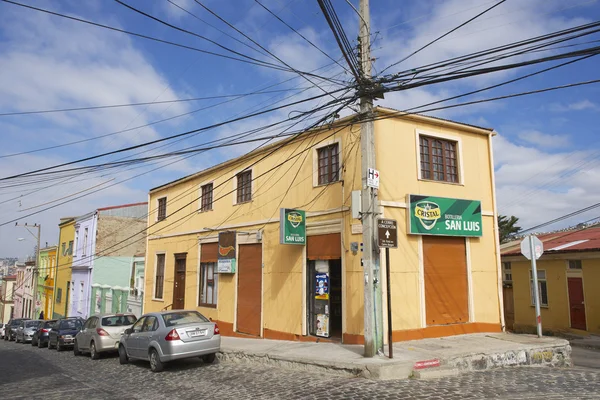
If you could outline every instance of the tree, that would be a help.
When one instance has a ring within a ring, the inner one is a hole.
[[[509,240],[511,235],[515,234],[521,231],[522,227],[516,226],[516,224],[520,218],[513,216],[508,217],[503,215],[499,215],[498,218],[499,237],[501,243],[505,243]]]

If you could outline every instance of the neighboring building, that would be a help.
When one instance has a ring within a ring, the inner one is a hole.
[[[25,270],[24,286],[23,295],[23,312],[22,316],[26,318],[32,318],[38,315],[34,316],[35,308],[35,296],[34,296],[36,280],[36,266],[37,262],[34,260],[25,262],[26,267]]]
[[[97,312],[127,312],[132,266],[135,254],[145,251],[145,235],[147,203],[137,203],[97,209],[75,220],[75,249],[73,257],[71,285],[71,311],[69,315],[85,318]]]
[[[352,192],[361,190],[361,145],[356,114],[338,121],[327,128],[303,133],[292,139],[266,146],[247,155],[158,187],[149,191],[148,243],[146,253],[144,312],[192,307],[218,322],[223,335],[241,334],[272,339],[315,340],[318,335],[347,343],[364,343],[364,320],[363,311],[365,276],[361,262],[362,224],[351,214]],[[374,126],[377,165],[380,175],[378,208],[363,213],[375,212],[398,223],[398,249],[390,249],[393,341],[478,332],[502,331],[502,300],[492,152],[492,130],[419,115],[403,115],[391,109],[377,108]],[[280,208],[304,210],[306,214],[291,211],[281,219],[288,232],[280,237]],[[387,283],[383,268],[378,278],[384,294]],[[376,306],[386,315],[386,300]],[[224,237],[219,249],[218,235],[229,231]],[[235,253],[235,262],[222,259]],[[306,238],[299,230],[306,223]],[[380,320],[379,332],[387,332]],[[284,240],[298,244],[279,244]]]
[[[14,317],[19,318],[26,316],[24,313],[25,309],[24,300],[24,296],[26,276],[26,265],[22,263],[16,263],[16,279],[13,298],[14,302]]]
[[[131,312],[138,316],[143,314],[144,283],[145,256],[144,252],[139,254],[135,255],[132,265],[131,278],[129,286],[130,287],[130,291],[127,303],[127,312]]]
[[[11,275],[7,276],[4,276],[0,284],[0,323],[6,323],[13,317],[14,311],[14,302],[13,300],[16,280],[17,276],[15,275]]]
[[[40,305],[36,309],[36,317],[39,317],[42,311],[45,319],[52,319],[52,306],[54,290],[54,283],[56,271],[57,257],[57,246],[47,246],[46,242],[46,247],[41,249],[40,250],[40,256],[37,289],[37,299]]]
[[[576,332],[586,331],[591,333],[600,334],[600,294],[596,291],[600,278],[600,226],[575,231],[551,233],[537,236],[543,243],[544,253],[537,261],[538,283],[543,331]],[[518,332],[535,332],[536,327],[533,288],[531,273],[531,263],[520,253],[520,240],[503,246],[502,253],[502,263],[506,283],[510,278],[514,305],[514,330]]]
[[[54,298],[52,306],[52,318],[55,319],[70,315],[70,311],[69,307],[70,303],[71,283],[71,270],[75,230],[75,218],[71,217],[61,218],[59,225],[59,239],[57,251],[57,258],[55,278],[53,294]]]

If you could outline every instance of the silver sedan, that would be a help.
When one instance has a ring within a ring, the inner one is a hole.
[[[131,359],[145,360],[149,361],[152,372],[160,372],[164,367],[164,363],[174,360],[186,358],[201,357],[205,363],[212,363],[220,349],[221,337],[218,325],[208,319],[198,312],[193,310],[177,310],[145,314],[130,328],[126,330],[120,340],[118,351],[120,363],[125,364]]]
[[[100,358],[101,353],[117,351],[121,336],[125,330],[133,325],[137,319],[134,314],[102,314],[98,315],[94,315],[88,318],[83,326],[83,329],[76,335],[73,350],[76,356],[84,352],[89,352],[91,359],[96,360]]]

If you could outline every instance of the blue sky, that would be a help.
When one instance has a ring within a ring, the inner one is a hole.
[[[0,117],[1,156],[87,139],[124,130],[128,131],[77,144],[29,154],[0,158],[0,172],[5,176],[84,157],[216,123],[267,106],[317,95],[322,92],[292,73],[263,68],[158,43],[0,3],[0,113],[165,100],[252,92],[263,88],[295,90],[241,98],[216,106],[225,99],[51,114]],[[499,212],[520,217],[525,228],[600,201],[600,171],[597,122],[600,111],[600,84],[437,112],[438,116],[495,128],[499,134],[494,141]],[[21,221],[43,225],[42,242],[56,243],[58,217],[83,214],[99,207],[147,200],[148,189],[252,149],[249,145],[207,152],[181,161],[170,160],[125,171],[99,173],[67,180],[60,185],[0,187],[0,224],[59,203],[71,194],[83,195],[98,189],[105,189]],[[398,71],[590,22],[600,19],[599,1],[510,0],[389,71]],[[371,1],[376,73],[495,3],[487,0]],[[220,1],[210,0],[202,2],[293,67],[307,72],[324,66],[319,73],[348,81],[351,76],[266,12],[253,0]],[[198,48],[224,53],[213,45],[160,24],[111,1],[22,1],[28,4]],[[264,0],[265,5],[336,60],[341,55],[315,0]],[[544,67],[538,66],[386,95],[379,104],[399,109],[407,109],[510,79]],[[599,78],[597,57],[461,100],[480,99]],[[149,1],[129,0],[128,4],[243,53],[267,61],[264,56],[207,25],[164,0]],[[186,147],[285,119],[291,110],[305,110],[320,103],[316,101],[197,135],[167,147],[142,149],[144,156]],[[32,250],[33,240],[16,241],[29,234],[10,225],[0,227],[0,255],[23,255]],[[171,1],[246,44],[253,45],[191,0]],[[351,40],[357,36],[357,16],[344,0],[332,1]],[[572,223],[600,216],[599,208],[565,223]],[[171,120],[138,129],[131,129],[166,118]],[[326,89],[337,89],[336,85],[321,82]],[[580,41],[600,39],[596,33]]]

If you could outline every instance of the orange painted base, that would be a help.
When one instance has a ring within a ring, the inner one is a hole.
[[[465,324],[430,326],[422,329],[393,331],[392,337],[394,342],[443,337],[465,334],[477,333],[498,332],[502,332],[500,324],[484,323],[469,323]],[[265,328],[262,333],[265,339],[294,341],[307,342],[337,342],[334,340],[310,336],[305,336],[273,330]],[[233,331],[233,324],[228,322],[221,321],[217,321],[218,325],[223,336],[260,339],[262,338],[239,333]],[[344,333],[342,340],[344,344],[364,344],[364,336],[355,334]]]
[[[502,332],[500,324],[482,323],[468,323],[463,324],[436,326],[432,326],[421,329],[409,330],[393,331],[392,340],[395,342],[433,338],[444,337],[464,334],[494,332]],[[364,335],[346,334],[343,335],[343,344],[364,344]]]

